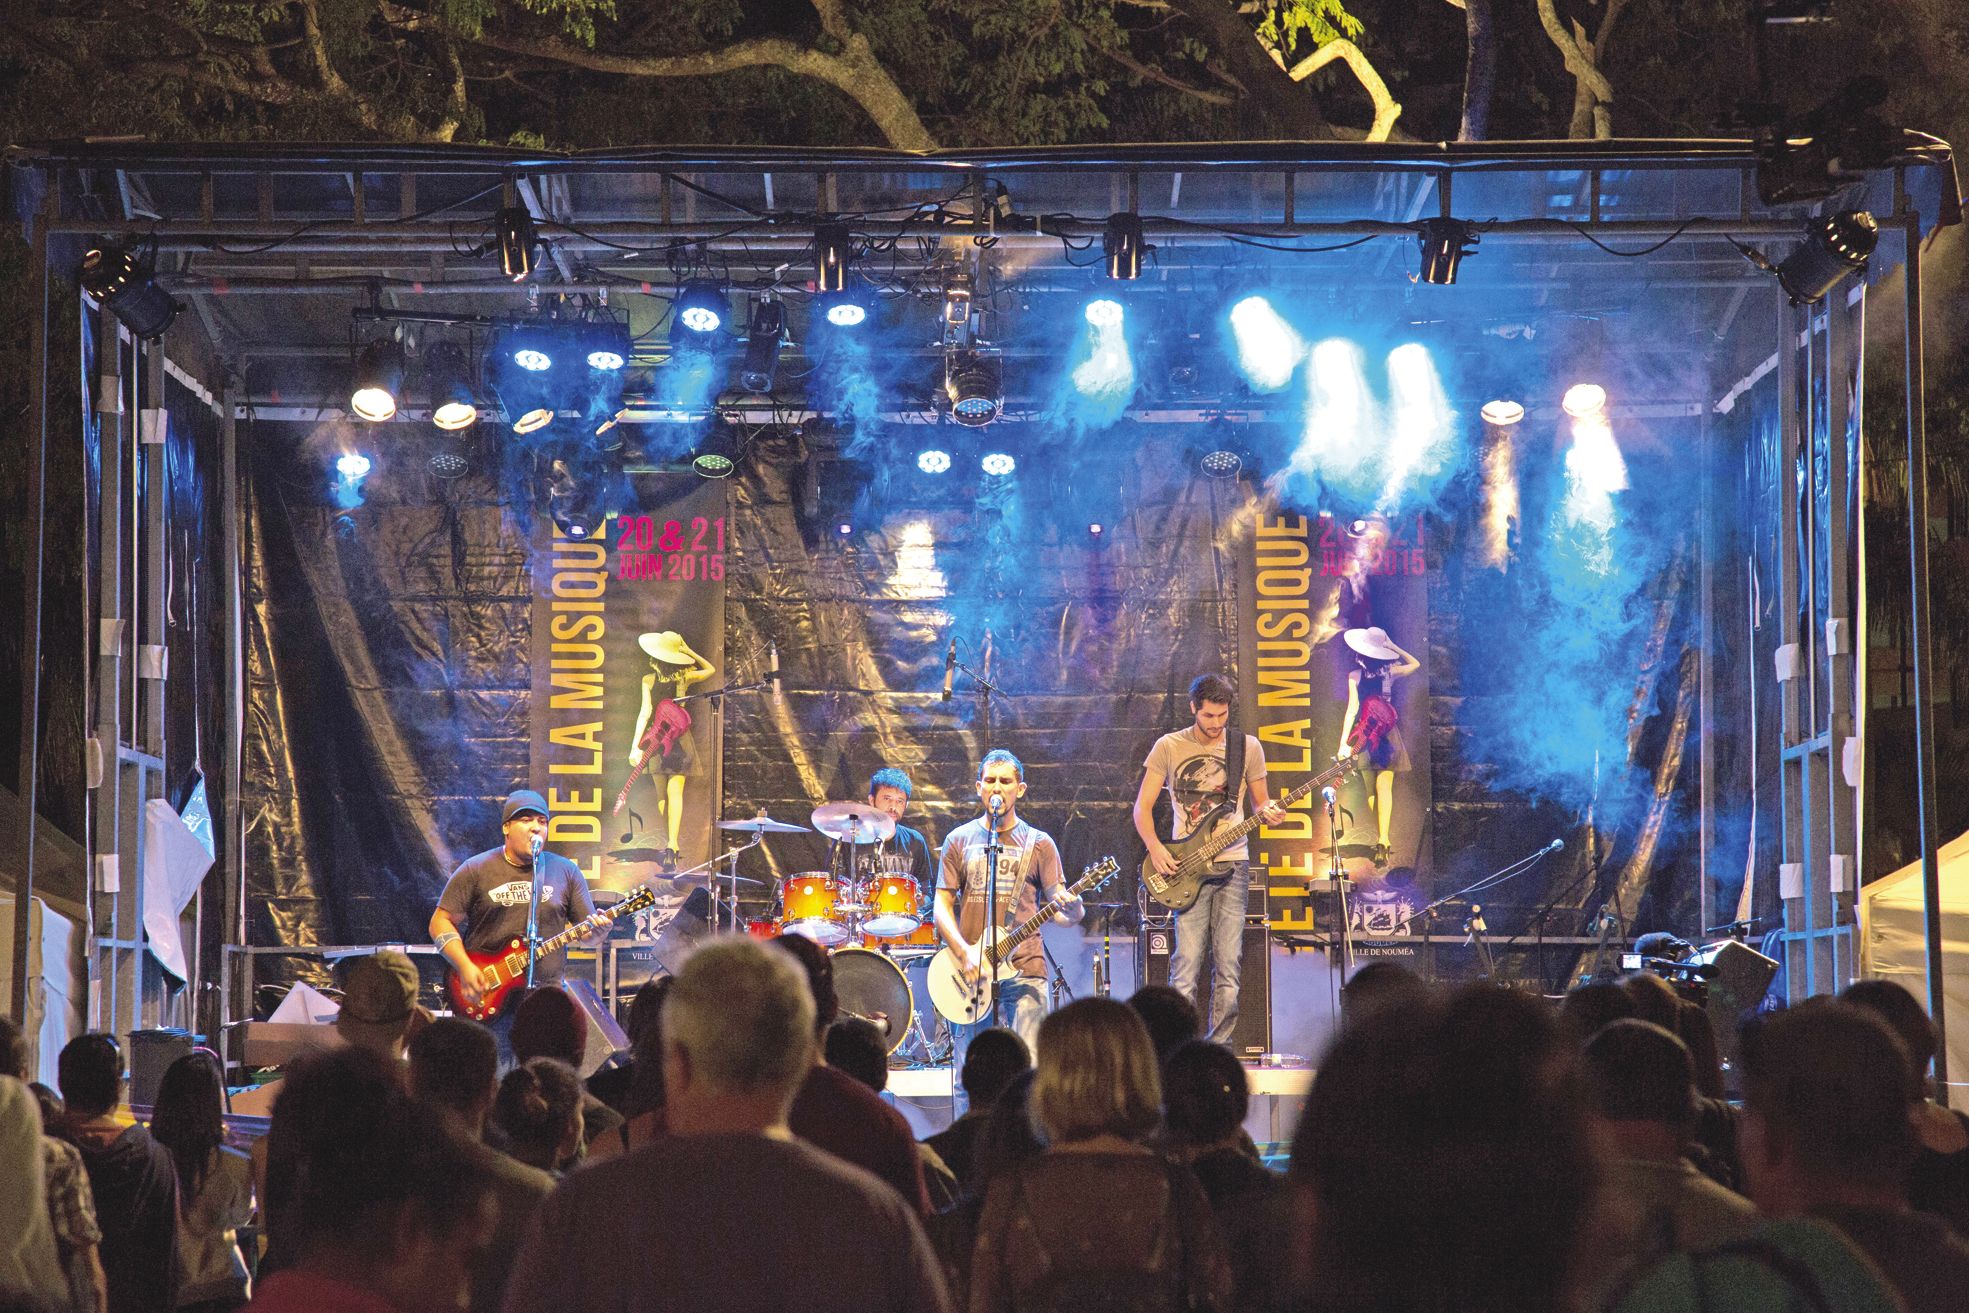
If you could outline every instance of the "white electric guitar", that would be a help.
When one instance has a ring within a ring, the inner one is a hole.
[[[1031,918],[984,946],[980,970],[975,980],[967,981],[959,968],[957,955],[947,946],[939,950],[928,966],[928,988],[937,1013],[953,1024],[974,1024],[990,1012],[994,981],[1009,981],[1017,973],[1010,954],[1020,943],[1039,932],[1044,923],[1074,897],[1100,888],[1115,876],[1119,869],[1114,857],[1108,857],[1087,868],[1072,885],[1037,910]]]

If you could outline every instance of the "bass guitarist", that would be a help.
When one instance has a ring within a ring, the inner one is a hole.
[[[544,940],[568,927],[589,922],[596,910],[580,868],[567,858],[541,850],[536,860],[535,841],[544,842],[549,822],[547,801],[536,791],[521,790],[508,795],[501,810],[503,845],[465,859],[451,876],[428,923],[432,941],[457,975],[463,995],[476,1004],[484,989],[479,971],[465,951],[488,952],[525,937],[535,862],[541,865],[541,894],[536,933]],[[554,953],[537,959],[534,976],[535,985],[558,984],[564,972],[564,954]],[[498,1042],[502,1063],[511,1061],[510,1032],[515,1005],[487,1023]]]
[[[1206,816],[1229,800],[1236,804],[1215,823],[1232,825],[1242,820],[1245,793],[1266,823],[1279,823],[1285,814],[1268,799],[1266,764],[1257,738],[1226,733],[1236,692],[1231,679],[1210,673],[1193,680],[1188,693],[1193,725],[1158,738],[1148,755],[1131,816],[1157,873],[1169,875],[1180,862],[1154,831],[1153,811],[1157,794],[1167,787],[1172,805],[1172,840],[1187,837]],[[1242,840],[1219,855],[1220,874],[1207,881],[1195,903],[1175,917],[1176,940],[1168,982],[1206,1014],[1205,1003],[1198,998],[1198,978],[1205,945],[1209,944],[1212,963],[1207,1036],[1213,1043],[1230,1044],[1238,1015],[1243,935],[1249,879],[1248,848]],[[1234,768],[1240,782],[1230,785]]]

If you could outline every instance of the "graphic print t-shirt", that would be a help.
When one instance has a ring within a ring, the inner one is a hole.
[[[459,923],[465,946],[475,952],[491,951],[525,935],[533,872],[509,862],[502,846],[476,855],[463,862],[452,875],[437,905]],[[541,854],[543,880],[538,931],[543,939],[557,934],[595,911],[591,896],[580,869],[571,860],[552,853]],[[536,966],[536,984],[558,981],[563,977],[565,953],[545,955]]]
[[[1222,734],[1214,744],[1203,744],[1193,726],[1158,738],[1144,762],[1144,770],[1161,774],[1172,805],[1172,839],[1186,837],[1206,814],[1226,800],[1226,753],[1230,733]],[[1243,765],[1244,785],[1264,781],[1266,774],[1261,746],[1256,738],[1246,734]],[[1249,844],[1241,842],[1219,854],[1218,862],[1247,860]],[[1245,788],[1240,787],[1235,808],[1219,822],[1222,826],[1243,821]]]
[[[1022,820],[1000,836],[997,909],[1001,927],[1015,927],[1032,916],[1043,900],[1059,890],[1063,879],[1061,860],[1053,838]],[[946,838],[941,855],[939,885],[955,895],[960,930],[971,943],[978,943],[986,923],[987,857],[986,850],[987,830],[984,818],[976,818],[953,830]],[[1020,975],[1042,978],[1046,975],[1042,939],[1034,934],[1013,950],[1012,959]]]

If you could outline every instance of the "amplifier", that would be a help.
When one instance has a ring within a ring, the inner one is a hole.
[[[1263,919],[1247,918],[1243,930],[1238,1021],[1229,1047],[1241,1058],[1252,1058],[1271,1051],[1270,930]],[[1138,940],[1138,961],[1141,965],[1141,984],[1167,985],[1175,941],[1174,918],[1168,917],[1144,918]],[[1212,964],[1207,949],[1200,969],[1197,988],[1200,1011],[1207,1011]]]

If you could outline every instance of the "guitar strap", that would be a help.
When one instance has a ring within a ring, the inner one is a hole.
[[[1234,813],[1241,800],[1244,789],[1244,758],[1247,745],[1245,733],[1234,723],[1227,723],[1226,731],[1224,767],[1226,775],[1226,797],[1232,804]],[[1212,863],[1212,871],[1220,875],[1230,870],[1229,862],[1217,861]]]

